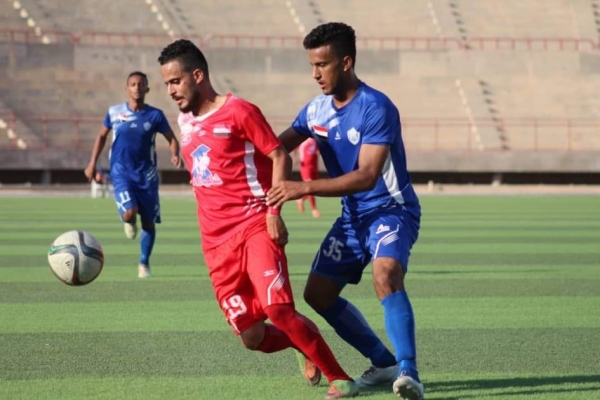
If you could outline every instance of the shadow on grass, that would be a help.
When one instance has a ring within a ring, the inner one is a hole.
[[[504,397],[522,395],[556,394],[576,391],[579,392],[589,392],[596,391],[600,393],[600,375],[582,375],[580,376],[548,377],[528,377],[497,379],[480,379],[459,381],[439,382],[425,382],[426,393],[433,395],[441,395],[446,394],[449,396],[443,397],[435,397],[438,399],[449,400],[453,400],[473,398],[478,398],[482,396],[491,397]],[[594,387],[585,387],[579,388],[567,387],[561,388],[557,385],[590,384],[598,384]],[[469,391],[477,391],[477,393],[455,395],[451,392],[467,392]],[[493,390],[493,393],[481,393],[487,390]],[[503,391],[498,392],[499,389]]]

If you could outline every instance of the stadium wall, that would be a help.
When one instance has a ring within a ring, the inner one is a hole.
[[[519,152],[459,152],[441,151],[439,152],[408,152],[408,163],[415,182],[425,183],[431,180],[444,183],[490,183],[495,182],[573,184],[600,184],[600,158],[596,152],[559,152],[555,151]],[[0,150],[0,184],[23,183],[83,183],[85,179],[82,172],[89,160],[89,151],[58,150],[38,150]],[[159,168],[163,182],[170,183],[185,183],[188,179],[186,172],[176,170],[170,163],[166,154],[159,154]],[[104,159],[101,163],[104,167],[107,163]]]

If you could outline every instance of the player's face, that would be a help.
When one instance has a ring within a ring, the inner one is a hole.
[[[148,84],[146,80],[141,76],[134,75],[129,78],[127,82],[127,90],[129,98],[135,101],[144,101],[145,96],[148,91]]]
[[[161,73],[169,95],[176,103],[180,111],[186,113],[198,109],[201,101],[201,95],[197,84],[203,79],[197,75],[203,73],[198,70],[191,72],[186,72],[182,71],[180,64],[176,59],[161,66]]]
[[[342,61],[336,55],[329,44],[324,46],[309,50],[309,61],[312,67],[312,75],[319,85],[325,95],[329,95],[335,93],[339,85],[344,68]]]

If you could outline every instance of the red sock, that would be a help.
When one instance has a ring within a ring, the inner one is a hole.
[[[322,372],[330,383],[335,380],[351,380],[339,364],[328,345],[321,335],[316,325],[307,318],[296,312],[292,305],[286,304],[278,304],[267,307],[266,312],[271,322],[287,335],[300,351],[308,357]]]
[[[309,203],[312,211],[316,209],[316,201],[314,196],[310,195],[309,194],[308,199]]]
[[[257,350],[258,350],[264,353],[272,353],[280,351],[291,347],[295,348],[289,337],[282,331],[275,326],[270,324],[265,324],[266,326],[264,339],[259,346]]]

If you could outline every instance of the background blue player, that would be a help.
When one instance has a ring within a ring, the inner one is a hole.
[[[145,278],[150,276],[150,258],[156,237],[155,224],[160,222],[159,186],[155,145],[156,134],[161,133],[169,143],[172,164],[180,168],[182,164],[179,154],[179,144],[163,112],[145,103],[145,96],[149,91],[147,75],[136,70],[127,77],[128,101],[109,107],[102,127],[95,141],[90,161],[84,172],[89,180],[93,179],[98,159],[105,145],[109,132],[113,130],[113,139],[110,152],[110,175],[114,190],[114,195],[120,216],[124,223],[125,235],[132,240],[137,236],[137,215],[140,215],[142,230],[140,242],[141,254],[138,269],[138,277]]]
[[[304,294],[305,299],[335,330],[337,334],[371,361],[372,365],[356,382],[362,387],[391,383],[395,394],[404,399],[423,399],[423,389],[417,370],[413,311],[404,286],[404,277],[407,269],[410,250],[417,238],[420,224],[420,206],[408,173],[398,110],[387,96],[360,81],[354,71],[356,56],[355,31],[344,23],[327,23],[312,30],[304,39],[313,74],[323,93],[310,102],[302,109],[291,127],[280,135],[280,139],[289,152],[309,137],[316,138],[325,165],[331,178],[304,182],[282,181],[268,192],[268,204],[279,208],[286,201],[309,195],[342,197],[342,212],[322,243],[313,263]],[[363,270],[371,261],[375,290],[384,310],[385,328],[395,351],[395,358],[369,326],[360,311],[339,295],[346,284],[356,284],[360,281]]]

